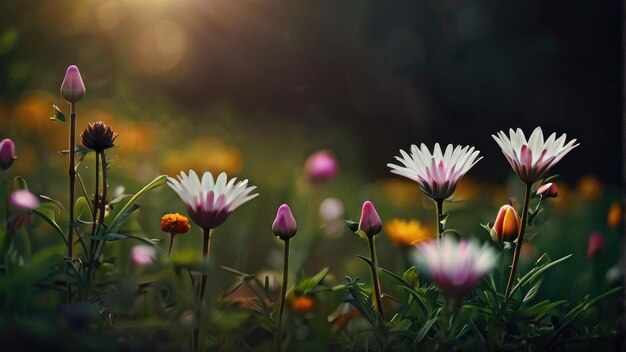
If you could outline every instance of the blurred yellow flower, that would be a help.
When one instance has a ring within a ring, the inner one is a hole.
[[[13,113],[16,126],[25,131],[33,131],[37,133],[51,126],[51,122],[49,118],[52,114],[52,105],[57,103],[50,94],[42,92],[36,92],[21,100],[15,108]]]
[[[171,175],[177,174],[181,171],[185,171],[191,169],[207,171],[214,173],[225,172],[229,174],[235,173],[240,170],[243,164],[241,154],[237,148],[228,145],[220,140],[211,138],[205,138],[193,143],[191,146],[183,150],[170,151],[163,156],[162,164],[162,168],[165,173]]]
[[[607,221],[608,225],[611,229],[615,229],[616,228],[621,224],[623,217],[623,209],[621,203],[616,201],[616,202],[612,203],[612,204],[607,214]]]
[[[421,196],[421,192],[414,182],[408,180],[392,178],[377,180],[375,186],[376,190],[381,193],[385,200],[396,206],[401,207],[410,205],[420,200]]]
[[[425,241],[434,240],[434,230],[423,225],[419,221],[412,219],[413,220],[392,219],[385,224],[386,232],[393,243],[402,246],[410,246]]]
[[[603,191],[603,186],[601,182],[600,182],[598,178],[592,175],[587,175],[582,177],[579,181],[577,185],[577,190],[583,199],[594,199],[598,198],[602,195]]]

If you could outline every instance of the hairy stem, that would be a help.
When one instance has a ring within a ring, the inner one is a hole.
[[[515,244],[515,248],[513,258],[512,265],[510,273],[505,292],[505,303],[509,300],[515,277],[523,243],[524,235],[526,226],[528,219],[528,213],[530,200],[530,196],[532,184],[528,183],[526,187],[524,202],[522,213],[521,224]]]

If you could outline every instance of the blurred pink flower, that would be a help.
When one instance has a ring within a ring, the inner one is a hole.
[[[151,246],[147,245],[135,245],[131,250],[130,256],[132,261],[135,265],[142,266],[151,264],[156,262],[157,254],[155,248]]]
[[[391,172],[413,180],[417,182],[420,189],[425,195],[435,200],[439,199],[443,200],[449,198],[455,190],[458,183],[465,173],[479,161],[483,157],[478,157],[480,152],[473,147],[467,146],[463,147],[459,145],[455,147],[451,144],[447,146],[444,153],[438,143],[433,147],[433,153],[431,154],[428,148],[422,143],[419,149],[416,145],[411,145],[411,155],[400,149],[401,156],[394,157],[404,165],[402,166],[390,163],[386,165],[391,168]]]
[[[295,219],[288,205],[286,204],[282,204],[277,211],[276,217],[272,225],[272,230],[273,234],[283,240],[287,240],[295,236],[297,229],[297,224]]]
[[[592,258],[597,255],[604,251],[604,245],[605,247],[604,239],[603,235],[599,232],[593,232],[589,237],[587,247],[587,254],[588,258]]]
[[[481,246],[473,240],[463,240],[459,242],[449,237],[444,237],[441,242],[431,241],[423,242],[417,246],[418,250],[413,253],[413,258],[418,265],[422,266],[429,272],[434,282],[444,294],[454,298],[461,298],[466,294],[487,274],[495,267],[497,256],[496,252],[486,243]]]
[[[10,196],[10,203],[14,206],[25,209],[30,210],[36,209],[39,205],[39,198],[27,190],[21,189],[12,192]]]
[[[568,153],[578,145],[574,139],[565,144],[566,134],[556,139],[556,133],[552,133],[545,142],[541,127],[537,127],[533,132],[528,141],[521,129],[514,130],[510,128],[508,137],[503,130],[492,136],[501,148],[503,153],[511,166],[522,182],[527,184],[531,184],[543,178],[546,173]]]
[[[8,138],[0,141],[0,169],[5,170],[9,168],[13,163],[15,159],[15,146],[12,140]]]
[[[257,186],[252,186],[248,187],[248,180],[240,181],[236,183],[236,178],[232,178],[227,183],[227,176],[225,172],[221,172],[216,180],[210,172],[204,172],[201,181],[195,171],[190,170],[188,176],[182,171],[176,179],[168,177],[168,184],[179,196],[186,206],[192,220],[199,226],[204,229],[212,229],[224,223],[231,213],[238,207],[244,203],[258,196],[258,193],[249,195]]]
[[[318,182],[329,181],[335,179],[339,173],[339,166],[332,153],[326,150],[321,150],[309,156],[305,163],[305,173],[310,180]]]
[[[77,66],[71,64],[68,68],[60,89],[61,95],[65,100],[71,103],[75,103],[83,98],[86,92],[85,86],[82,79],[80,72]]]
[[[536,192],[537,195],[543,199],[549,198],[553,198],[557,197],[558,193],[558,189],[555,183],[546,183],[538,188]]]

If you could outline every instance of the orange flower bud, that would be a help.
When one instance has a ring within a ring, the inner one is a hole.
[[[515,240],[518,235],[520,224],[520,220],[515,209],[510,205],[503,205],[500,209],[493,227],[491,231],[491,236],[494,241],[501,245],[505,241],[510,242]]]

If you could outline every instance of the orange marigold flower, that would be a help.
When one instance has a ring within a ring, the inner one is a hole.
[[[391,241],[400,246],[410,246],[424,241],[433,240],[434,238],[434,230],[428,227],[423,225],[417,220],[412,220],[392,219],[386,223],[386,231]]]
[[[291,306],[294,312],[299,313],[304,313],[312,311],[314,308],[316,303],[313,297],[306,295],[302,295],[294,298],[291,303]]]
[[[168,233],[179,234],[187,233],[190,229],[190,224],[188,218],[178,213],[168,213],[163,216],[160,224],[161,230]]]

